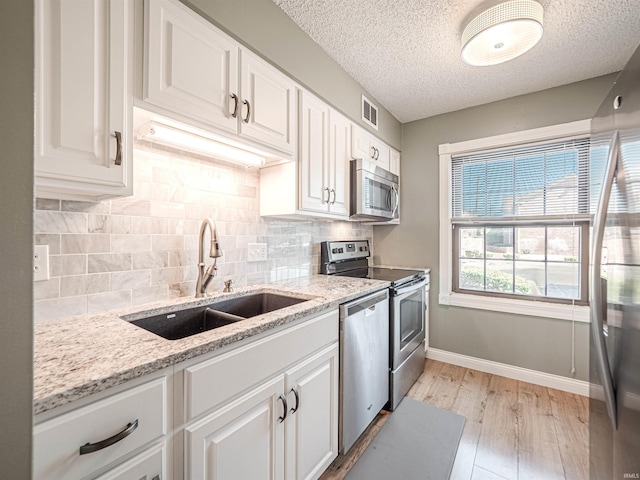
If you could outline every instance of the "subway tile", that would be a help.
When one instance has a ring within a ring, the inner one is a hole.
[[[60,246],[61,242],[60,238],[60,234],[34,234],[34,245],[49,245],[49,255],[55,255],[60,254]]]
[[[49,265],[52,267],[52,275],[61,276],[78,275],[87,274],[87,255],[83,254],[79,254],[77,255],[60,255],[55,257],[51,257],[51,259],[56,259],[55,274],[52,264]]]
[[[78,275],[61,277],[60,292],[60,296],[63,297],[92,294],[94,293],[107,292],[110,290],[109,273],[104,273],[102,274]]]
[[[52,277],[48,280],[42,281],[34,281],[33,296],[34,301],[46,300],[60,297],[60,281],[59,277]]]
[[[61,205],[61,210],[71,212],[98,213],[109,213],[110,209],[110,204],[108,201],[100,202],[94,202],[74,201],[62,200]]]
[[[180,235],[153,235],[152,238],[152,251],[161,251],[180,250],[184,248],[184,237]]]
[[[54,199],[36,198],[35,203],[35,210],[60,210],[60,200]]]
[[[110,242],[109,235],[95,234],[66,234],[61,236],[61,253],[64,254],[87,253],[105,253],[110,251]]]
[[[102,233],[125,234],[131,233],[131,217],[127,216],[119,215],[89,214],[88,217],[88,229],[89,233]]]
[[[131,270],[132,264],[132,253],[114,253],[112,254],[93,254],[88,256],[88,273],[93,273],[110,272]]]
[[[115,234],[111,236],[111,252],[117,253],[130,252],[138,252],[151,251],[151,235],[127,235]]]
[[[131,305],[131,299],[132,295],[130,290],[124,290],[120,291],[117,291],[87,295],[87,309],[90,314],[128,307]]]
[[[69,297],[57,299],[38,301],[34,303],[34,322],[41,322],[55,320],[77,315],[82,315],[87,313],[87,296],[79,296],[75,297]]]
[[[83,213],[76,213],[52,211],[44,211],[40,210],[35,212],[34,217],[34,231],[38,233],[87,233],[87,215]]]
[[[111,273],[111,290],[120,290],[137,289],[150,286],[151,282],[151,275],[150,270],[136,270],[134,271]]]
[[[111,213],[118,215],[141,216],[150,216],[151,208],[151,202],[148,200],[142,200],[135,197],[128,197],[124,198],[119,198],[111,201]]]
[[[159,286],[155,286],[133,289],[132,292],[132,305],[138,305],[165,300],[169,298],[169,290],[167,285],[163,285]]]
[[[148,269],[161,268],[169,266],[169,252],[164,251],[162,252],[151,252],[133,253],[133,270]]]
[[[155,201],[151,203],[150,210],[150,217],[175,218],[185,218],[185,205],[181,203],[168,202],[164,201]]]
[[[169,298],[175,298],[195,295],[196,282],[180,282],[180,283],[169,284]],[[216,291],[215,289],[211,289],[210,285],[208,291]]]
[[[182,267],[167,267],[169,268],[155,269],[151,270],[151,285],[169,285],[181,282],[185,280],[184,275],[184,271]]]
[[[140,217],[131,217],[131,232],[134,234],[168,234],[168,219],[162,218]]]

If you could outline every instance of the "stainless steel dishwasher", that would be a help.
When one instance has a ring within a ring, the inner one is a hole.
[[[340,306],[340,398],[339,421],[339,453],[346,453],[389,400],[389,311],[388,288],[347,303]]]

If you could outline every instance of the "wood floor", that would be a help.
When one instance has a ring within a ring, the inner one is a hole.
[[[450,480],[588,480],[588,399],[581,396],[427,359],[424,372],[407,395],[412,398],[466,416],[466,421]],[[347,456],[339,456],[322,476],[320,480],[342,480],[388,418],[389,413],[382,411],[352,449]],[[420,480],[416,479],[388,479],[393,480]]]

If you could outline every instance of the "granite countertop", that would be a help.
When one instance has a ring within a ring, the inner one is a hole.
[[[178,363],[218,349],[274,328],[322,311],[389,286],[389,282],[376,280],[320,275],[316,275],[287,281],[241,288],[231,293],[216,292],[206,298],[198,299],[188,297],[98,314],[73,317],[62,320],[35,324],[34,367],[34,415]],[[254,292],[285,293],[310,300],[292,306],[179,340],[167,340],[121,319],[121,315],[130,315],[130,319],[161,313],[235,297]]]

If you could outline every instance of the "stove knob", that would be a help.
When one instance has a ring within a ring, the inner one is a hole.
[[[337,248],[333,248],[332,250],[332,254],[333,252],[334,254],[338,253],[338,249]]]
[[[344,253],[344,249],[343,248],[339,248],[339,253]]]

